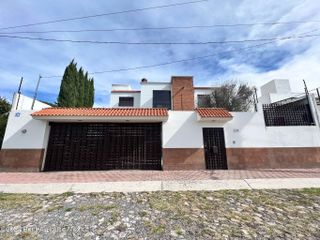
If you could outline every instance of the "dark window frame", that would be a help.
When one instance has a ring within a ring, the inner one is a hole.
[[[119,99],[118,106],[121,107],[133,107],[134,105],[134,97],[119,97]],[[123,101],[125,102],[121,102],[121,100]],[[127,100],[131,99],[130,100],[130,101]]]
[[[171,90],[153,90],[153,108],[168,108],[166,109],[171,110],[172,108],[171,94]],[[160,93],[163,94],[161,95],[163,96],[156,95]],[[161,98],[162,97],[162,100]]]

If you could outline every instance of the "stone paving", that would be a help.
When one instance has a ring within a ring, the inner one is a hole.
[[[57,195],[4,194],[0,194],[0,239],[320,239],[320,189],[303,189],[301,190],[240,190],[209,192],[202,191],[186,192],[101,193],[93,194],[76,194],[69,192]]]
[[[320,178],[320,168],[315,168],[313,169],[271,169],[249,170],[216,170],[208,171],[210,170],[196,171],[141,171],[137,170],[125,171],[86,171],[64,172],[34,172],[30,173],[22,172],[0,172],[0,184],[21,183],[25,184],[30,183],[58,183],[103,182],[140,181],[156,181],[203,180],[217,180],[240,179],[272,178]]]

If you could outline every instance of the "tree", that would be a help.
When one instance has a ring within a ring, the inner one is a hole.
[[[70,64],[66,67],[60,87],[60,91],[58,96],[57,103],[59,107],[75,107],[76,105],[76,94],[77,90],[76,88],[77,74],[78,76],[76,64],[73,59]]]
[[[57,105],[60,107],[93,107],[94,102],[89,100],[94,98],[94,88],[91,84],[91,80],[88,76],[88,73],[84,74],[84,70],[81,66],[79,70],[77,68],[77,62],[76,64],[73,59],[70,64],[66,68],[61,82],[59,96],[58,94]],[[92,85],[93,83],[93,77],[92,79]]]
[[[4,137],[6,126],[7,124],[8,114],[11,108],[11,107],[10,103],[5,99],[6,98],[0,97],[0,147],[2,146],[2,142]]]
[[[209,99],[206,103],[207,107],[225,108],[229,111],[241,111],[239,112],[248,111],[252,107],[254,91],[254,87],[250,87],[245,83],[241,83],[237,84],[235,81],[231,81],[225,83],[219,87],[214,89],[211,94]]]

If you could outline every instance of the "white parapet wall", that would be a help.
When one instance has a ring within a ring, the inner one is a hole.
[[[15,93],[13,98],[12,107],[13,110],[31,110],[33,101],[33,98],[31,98],[21,94]],[[33,110],[40,110],[44,108],[48,108],[51,107],[51,106],[40,101],[35,100]]]

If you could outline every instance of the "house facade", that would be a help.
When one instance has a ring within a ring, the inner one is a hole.
[[[194,87],[192,76],[177,76],[166,82],[154,82],[143,79],[140,83],[140,89],[132,89],[129,85],[113,83],[109,108],[52,108],[38,102],[33,111],[27,104],[13,105],[0,155],[0,169],[7,170],[39,171],[103,170],[126,169],[163,170],[245,169],[264,168],[305,168],[320,167],[320,132],[319,123],[320,115],[313,94],[292,94],[288,80],[274,80],[261,87],[261,96],[256,103],[256,111],[248,112],[229,112],[224,109],[210,108],[200,108],[206,101],[215,87]]]

